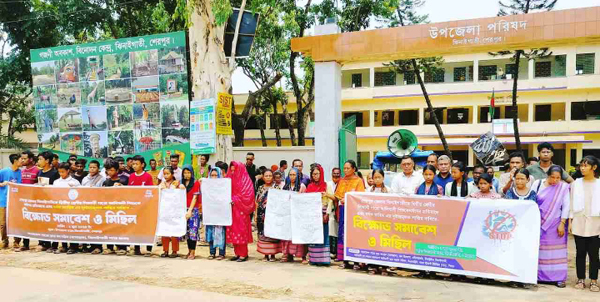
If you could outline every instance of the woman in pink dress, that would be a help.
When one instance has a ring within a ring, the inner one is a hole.
[[[245,168],[244,164],[238,161],[232,161],[230,167],[227,177],[232,179],[232,225],[227,227],[226,238],[227,242],[233,244],[234,248],[235,257],[231,258],[230,261],[245,262],[248,258],[248,244],[253,242],[251,222],[250,215],[255,211],[254,190],[254,186]]]

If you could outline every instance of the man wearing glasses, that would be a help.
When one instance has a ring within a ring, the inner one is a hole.
[[[392,181],[392,187],[391,189],[393,193],[398,193],[408,195],[415,194],[416,189],[425,181],[421,173],[415,173],[415,163],[412,157],[407,155],[401,158],[401,165],[403,172],[394,177]]]
[[[536,179],[546,179],[548,170],[553,164],[552,159],[554,152],[554,147],[549,143],[546,142],[538,145],[537,149],[539,153],[539,162],[535,164],[528,166],[527,168],[532,176]],[[562,179],[568,183],[570,183],[574,181],[572,177],[569,176],[563,168],[562,175]]]
[[[256,167],[253,163],[255,157],[254,153],[250,152],[248,152],[246,156],[246,169],[254,186],[256,183],[256,177],[258,173]]]

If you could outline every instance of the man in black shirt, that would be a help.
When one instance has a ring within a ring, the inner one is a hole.
[[[117,160],[106,159],[104,166],[107,176],[107,177],[103,184],[103,187],[124,186],[128,185],[128,177],[124,175],[119,175],[119,170],[120,164]],[[117,255],[127,255],[127,245],[117,245]],[[102,253],[106,255],[115,253],[114,249],[114,245],[108,244],[106,249]]]
[[[254,186],[256,183],[256,176],[258,173],[256,167],[253,163],[255,157],[254,153],[250,152],[248,152],[246,158],[246,169]]]
[[[77,159],[75,165],[75,172],[73,172],[71,176],[75,179],[82,183],[83,179],[88,175],[88,172],[84,171],[84,169],[87,163],[86,159],[80,158],[82,159]]]
[[[45,151],[38,155],[38,159],[37,163],[40,170],[38,173],[38,185],[51,185],[60,177],[57,170],[52,166],[52,162],[54,157],[54,154],[48,151]],[[47,241],[40,240],[39,243],[41,251],[46,251],[51,248],[51,242]],[[24,239],[24,245],[29,247],[29,239]]]

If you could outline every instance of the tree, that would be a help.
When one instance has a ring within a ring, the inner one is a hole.
[[[518,105],[517,101],[518,95],[518,83],[521,57],[524,57],[527,61],[546,58],[552,54],[547,48],[539,48],[526,51],[520,49],[513,51],[502,51],[495,53],[489,53],[494,56],[501,55],[512,55],[511,60],[515,62],[515,70],[513,76],[512,101],[512,106],[514,134],[517,152],[522,152],[522,146],[520,138],[520,134],[518,124]],[[508,0],[508,2],[499,1],[500,8],[498,16],[505,16],[510,14],[514,15],[519,14],[526,14],[537,11],[549,11],[553,9],[557,1],[558,0]]]

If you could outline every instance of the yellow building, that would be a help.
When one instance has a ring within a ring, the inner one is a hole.
[[[339,34],[335,25],[326,25],[318,31],[327,34],[292,40],[292,48],[312,57],[316,63],[316,101],[315,105],[316,125],[316,148],[319,149],[319,134],[322,141],[335,140],[334,127],[320,126],[318,121],[340,115],[335,125],[339,129],[341,118],[356,114],[359,160],[359,166],[366,168],[377,151],[387,151],[387,139],[390,133],[399,128],[409,129],[417,135],[420,149],[442,151],[442,146],[414,74],[396,74],[384,65],[395,59],[441,56],[444,60],[443,71],[435,74],[422,74],[443,129],[455,158],[473,165],[476,159],[469,145],[482,134],[492,130],[489,115],[491,94],[495,91],[495,120],[512,119],[512,91],[515,66],[508,56],[492,56],[488,52],[546,47],[552,52],[549,57],[537,60],[522,59],[519,67],[518,106],[519,129],[526,156],[537,156],[537,144],[550,141],[555,147],[555,163],[571,167],[586,154],[600,155],[600,7],[586,8],[512,16],[477,19]],[[507,126],[499,122],[493,131],[509,150],[515,149],[511,123]],[[261,145],[259,130],[246,130],[246,145]],[[275,146],[274,135],[268,122],[266,132],[270,146]],[[236,106],[243,106],[244,96],[236,96]],[[283,137],[290,137],[285,127],[281,132]],[[338,98],[341,105],[336,109]]]

